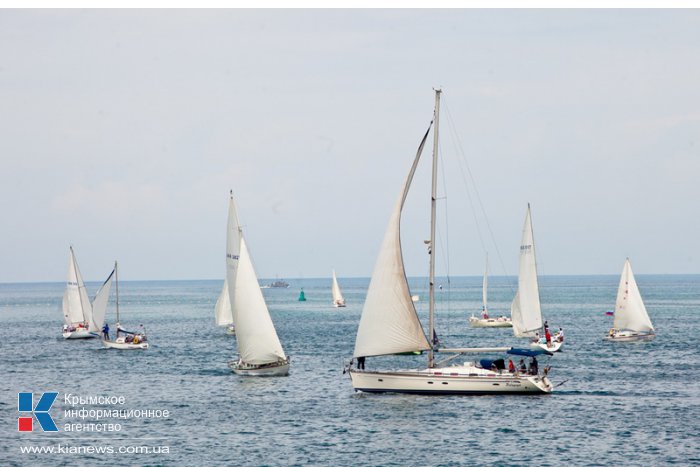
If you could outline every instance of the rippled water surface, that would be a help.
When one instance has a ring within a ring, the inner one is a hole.
[[[103,349],[97,339],[65,341],[60,337],[62,284],[0,284],[0,372],[2,376],[0,465],[62,465],[113,463],[144,465],[205,464],[256,465],[320,464],[327,465],[535,465],[700,464],[700,276],[642,276],[636,277],[658,335],[654,342],[641,344],[610,344],[600,339],[612,322],[603,312],[613,308],[618,278],[613,276],[541,277],[542,310],[552,326],[566,329],[565,351],[551,358],[553,382],[562,383],[551,396],[453,396],[447,397],[355,394],[341,366],[352,350],[368,279],[339,279],[349,306],[343,310],[330,307],[330,279],[290,280],[290,289],[263,289],[283,347],[292,358],[290,377],[261,379],[234,376],[225,365],[235,352],[235,340],[213,324],[213,307],[222,283],[213,281],[120,282],[122,321],[131,325],[144,324],[151,340],[151,350],[129,352]],[[17,432],[17,392],[60,392],[51,413],[60,428],[80,420],[65,417],[65,394],[125,396],[124,408],[169,410],[170,417],[112,420],[122,425],[120,433]],[[443,279],[438,298],[437,328],[442,343],[448,346],[497,346],[518,344],[510,329],[470,329],[466,317],[480,308],[480,277]],[[130,454],[23,454],[20,447],[57,445],[169,447],[169,453]],[[507,311],[513,294],[511,281],[495,277],[490,279],[492,315]],[[368,359],[368,368],[416,368],[425,364],[424,356]],[[425,280],[415,279],[411,289],[425,298]],[[295,300],[302,285],[309,301]],[[424,300],[417,303],[422,317],[427,306]],[[98,284],[88,284],[92,296]]]

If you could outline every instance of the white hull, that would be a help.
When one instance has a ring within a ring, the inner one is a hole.
[[[116,340],[117,341],[112,341],[103,339],[102,342],[104,346],[108,348],[112,348],[122,350],[137,350],[142,349],[144,350],[149,348],[149,342],[129,343],[125,342],[123,338],[121,337]]]
[[[530,345],[531,348],[536,348],[534,349],[540,348],[544,350],[546,350],[550,352],[559,352],[563,344],[563,342],[555,341],[554,340],[550,343],[549,347],[546,343],[538,343],[532,342]]]
[[[346,306],[345,302],[336,302],[332,305],[335,307],[346,307]]]
[[[655,333],[641,333],[633,331],[620,331],[613,335],[609,334],[602,339],[610,342],[635,342],[650,341],[655,338]]]
[[[553,386],[546,376],[532,376],[513,374],[506,372],[500,373],[472,366],[454,367],[428,369],[424,370],[407,370],[380,372],[350,369],[353,388],[357,391],[382,393],[387,392],[434,395],[475,395],[498,394],[548,394],[552,392]]]
[[[289,357],[285,361],[272,363],[273,364],[257,365],[245,364],[239,360],[229,362],[229,366],[235,374],[243,376],[287,376],[289,372]]]
[[[75,330],[63,332],[63,338],[68,339],[77,339],[94,338],[98,336],[89,332],[86,328],[79,328]]]
[[[512,322],[510,318],[494,318],[482,319],[472,316],[469,319],[470,326],[477,328],[484,328],[507,327],[512,327]]]

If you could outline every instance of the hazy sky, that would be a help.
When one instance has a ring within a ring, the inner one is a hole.
[[[259,277],[325,277],[335,268],[339,276],[369,276],[393,206],[420,139],[432,116],[434,86],[444,89],[441,189],[441,236],[450,246],[450,273],[480,275],[488,248],[494,275],[503,273],[493,245],[501,252],[505,271],[514,275],[526,203],[531,202],[540,274],[619,274],[628,255],[636,273],[700,273],[696,242],[700,237],[700,10],[253,10],[149,11],[1,10],[0,15],[0,209],[0,282],[65,280],[69,245],[73,243],[85,279],[102,280],[118,258],[122,279],[173,279],[224,278],[228,190],[232,188]],[[409,276],[428,273],[422,238],[428,238],[428,157],[424,158],[405,211],[403,243]],[[464,167],[467,160],[494,235],[492,240],[480,213],[475,219],[466,192],[474,189]],[[476,220],[487,245],[480,245]]]

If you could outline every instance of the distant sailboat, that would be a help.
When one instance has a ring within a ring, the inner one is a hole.
[[[654,339],[655,335],[654,328],[651,322],[634,277],[629,259],[626,259],[621,276],[616,300],[613,327],[603,340],[618,342],[641,341],[649,341]]]
[[[521,240],[519,263],[518,289],[511,305],[511,314],[513,330],[516,337],[536,338],[543,329],[543,325],[538,284],[536,260],[534,239],[529,202],[528,205]],[[539,347],[552,352],[558,351],[563,343],[553,338],[549,344],[544,341],[544,333],[541,338],[530,345],[534,347]]]
[[[481,319],[472,314],[469,319],[470,325],[473,327],[512,327],[511,319],[505,316],[501,316],[497,318],[493,318],[489,316],[487,301],[488,291],[488,256],[487,254],[482,284],[482,304]]]
[[[302,287],[302,289],[300,291],[299,298],[298,296],[298,301],[305,301],[307,300],[305,296],[305,294]]]
[[[233,314],[229,294],[228,280],[225,278],[222,289],[215,306],[215,313],[216,325],[221,326],[227,326],[226,333],[229,335],[235,335],[235,327],[233,324]]]
[[[228,215],[226,259],[227,269],[227,280],[229,287],[229,299],[232,306],[234,323],[236,330],[239,359],[229,362],[229,366],[235,374],[247,376],[283,376],[288,375],[290,360],[284,353],[259,285],[236,212],[234,201],[231,193]]]
[[[105,347],[121,350],[144,350],[149,348],[146,334],[144,329],[137,332],[128,331],[121,326],[119,304],[118,265],[115,260],[114,269],[108,280],[110,283],[113,276],[115,279],[116,287],[116,338],[113,340],[109,339],[109,336],[103,333],[102,342]],[[107,296],[110,294],[108,289]]]
[[[429,341],[424,331],[413,303],[404,268],[400,234],[402,210],[424,146],[428,136],[427,131],[421,142],[410,171],[405,181],[389,222],[375,265],[359,324],[353,356],[357,361],[357,369],[349,368],[353,387],[356,391],[371,392],[389,392],[444,395],[451,394],[478,394],[513,393],[518,394],[549,393],[553,388],[546,374],[522,374],[517,371],[511,372],[500,371],[494,362],[489,362],[486,367],[472,363],[439,367],[460,355],[469,352],[485,353],[500,352],[532,356],[550,352],[539,350],[500,348],[463,348],[453,349],[439,348],[434,327],[435,289],[435,256],[434,252],[436,221],[438,133],[440,90],[435,90],[435,122],[433,151],[430,238],[427,242],[429,250]],[[428,365],[426,369],[372,371],[364,369],[366,357],[386,355],[409,354],[428,350]],[[438,353],[456,354],[436,364],[433,357]]]
[[[334,307],[346,307],[345,300],[340,289],[335,272],[333,269],[332,274],[332,293],[333,303]]]
[[[63,337],[67,339],[90,338],[97,337],[100,329],[95,323],[92,316],[92,305],[88,297],[87,291],[81,274],[79,269],[72,245],[70,251],[68,270],[68,277],[62,303],[63,314],[64,318],[63,333]]]

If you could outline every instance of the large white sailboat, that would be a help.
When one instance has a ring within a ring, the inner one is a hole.
[[[332,272],[332,289],[333,307],[346,307],[345,300],[341,292],[340,287],[338,283],[335,271],[334,269]]]
[[[229,335],[235,335],[235,327],[233,323],[233,314],[229,294],[228,280],[225,278],[223,286],[215,306],[215,315],[216,325],[221,326],[226,326],[226,333]]]
[[[651,322],[644,304],[631,268],[628,257],[625,262],[621,276],[617,294],[614,316],[613,327],[603,339],[608,341],[615,342],[648,341],[653,340],[655,336],[654,328]]]
[[[512,323],[511,318],[505,316],[493,317],[489,316],[488,303],[488,256],[487,256],[482,285],[482,304],[481,319],[473,314],[469,318],[470,326],[479,328],[486,327],[492,328],[497,327],[512,327]]]
[[[94,322],[92,315],[92,306],[81,274],[79,269],[72,245],[70,251],[68,270],[68,277],[62,303],[64,322],[62,335],[66,339],[91,338],[97,337],[100,330]]]
[[[550,393],[553,388],[546,374],[523,374],[518,371],[506,372],[491,366],[485,367],[470,362],[459,365],[439,366],[463,354],[471,352],[487,353],[513,351],[507,347],[483,349],[464,348],[456,349],[437,349],[436,338],[429,342],[424,332],[412,300],[406,277],[402,255],[400,234],[401,214],[407,194],[429,132],[429,128],[422,140],[389,222],[374,269],[359,324],[353,356],[358,362],[358,369],[349,368],[353,387],[356,391],[371,392],[390,392],[424,394],[492,394],[496,393],[535,394]],[[434,285],[435,265],[433,250],[436,229],[437,167],[440,90],[435,90],[435,97],[433,161],[432,166],[431,233],[428,243],[430,263],[429,292],[429,336],[435,336],[434,323],[435,293]],[[371,371],[363,369],[366,357],[428,351],[428,368],[390,371]],[[437,352],[455,354],[442,362],[436,363],[434,357]],[[536,355],[549,352],[541,350],[522,350],[527,355]]]
[[[127,330],[122,327],[120,319],[119,298],[118,265],[115,260],[114,269],[108,280],[111,284],[111,278],[114,277],[116,282],[116,337],[114,340],[110,339],[108,333],[103,332],[109,329],[107,327],[103,331],[102,342],[105,347],[121,350],[144,350],[149,348],[146,334],[144,329],[136,332]],[[109,295],[109,291],[107,291],[107,296]]]
[[[517,337],[527,337],[535,340],[531,343],[531,347],[539,347],[554,352],[559,351],[563,343],[553,337],[550,342],[546,341],[542,318],[538,283],[535,248],[530,206],[528,202],[526,217],[524,223],[520,248],[518,283],[518,289],[511,305],[511,315],[514,334]]]
[[[228,215],[226,260],[227,268],[227,280],[229,288],[229,298],[233,312],[233,320],[236,330],[239,359],[229,362],[229,366],[235,374],[247,376],[286,376],[289,371],[290,360],[285,354],[280,342],[259,285],[236,212],[234,201],[231,193]]]

